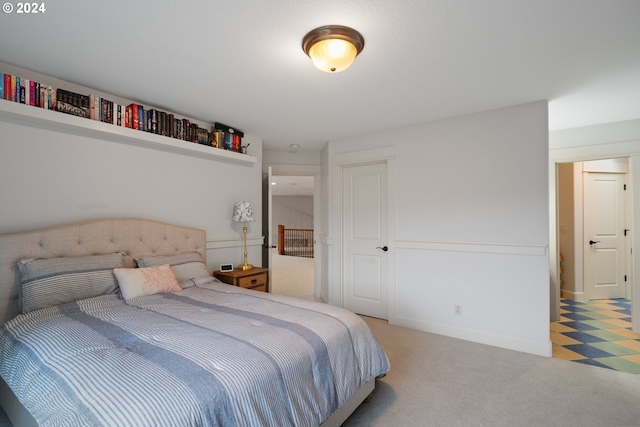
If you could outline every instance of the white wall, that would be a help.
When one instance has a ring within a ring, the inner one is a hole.
[[[395,224],[395,241],[389,244],[395,272],[390,289],[395,304],[390,309],[390,322],[455,337],[543,355],[551,355],[549,336],[549,262],[547,250],[549,235],[548,172],[548,117],[546,100],[523,105],[337,141],[330,141],[326,159],[330,164],[334,154],[395,145],[395,151]],[[325,224],[331,235],[326,239],[327,252],[340,250],[341,235],[329,217]],[[339,279],[339,262],[327,266],[327,277]],[[454,315],[454,303],[463,305],[463,316]],[[335,194],[327,194],[329,204],[337,202]]]
[[[231,160],[219,160],[200,158],[195,155],[178,154],[116,142],[105,136],[86,135],[82,132],[17,122],[12,117],[0,116],[0,233],[8,233],[75,221],[107,217],[142,217],[206,230],[209,249],[207,253],[208,268],[212,270],[224,262],[242,263],[242,226],[231,221],[233,206],[236,201],[247,200],[253,203],[257,218],[261,218],[261,170],[262,142],[260,137],[247,135],[245,139],[252,144],[248,153],[257,157],[257,163],[242,163]],[[262,228],[259,221],[249,225],[250,261],[259,266]],[[10,72],[17,73],[13,67]]]
[[[551,151],[557,151],[565,149],[580,148],[597,145],[630,141],[636,141],[640,139],[640,117],[639,119],[590,126],[552,131],[549,136],[549,147]]]
[[[272,196],[273,221],[272,226],[273,230],[277,230],[278,225],[284,225],[288,228],[307,229],[313,229],[314,225],[314,209],[313,196]]]

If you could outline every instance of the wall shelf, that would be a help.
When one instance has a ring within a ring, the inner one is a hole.
[[[0,100],[0,121],[4,121],[57,129],[75,134],[104,139],[111,141],[168,152],[215,160],[245,163],[257,163],[257,158],[253,156],[154,134],[93,120],[5,100]]]

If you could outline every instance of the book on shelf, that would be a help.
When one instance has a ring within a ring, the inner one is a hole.
[[[141,128],[140,130],[147,132],[148,132],[148,110],[144,109],[143,112],[143,118],[141,121]]]
[[[177,119],[176,117],[175,132],[174,138],[181,140],[185,140],[185,138],[184,133],[185,125],[188,121],[187,119],[183,118]]]
[[[210,145],[209,140],[209,131],[203,128],[199,127],[197,129],[197,143],[203,145]]]
[[[20,103],[27,105],[29,105],[30,89],[30,81],[27,79],[21,79],[20,88]]]
[[[17,103],[21,103],[21,78],[18,75],[16,78],[15,96],[15,100]],[[22,82],[23,85],[25,83],[23,82]]]
[[[159,114],[159,130],[158,134],[163,136],[167,136],[166,123],[167,116],[165,111],[160,111]]]
[[[47,104],[47,109],[51,110],[55,110],[55,99],[56,89],[48,85],[47,90],[47,100],[48,100]]]
[[[137,130],[139,127],[138,103],[133,103],[128,106],[128,109],[130,109],[130,114],[129,127]]]
[[[35,106],[35,102],[36,98],[35,93],[36,86],[36,82],[32,80],[29,83],[29,105],[31,106]]]
[[[220,140],[220,136],[221,132],[215,129],[212,129],[211,134],[212,146],[216,148],[223,148],[221,145]]]
[[[90,99],[89,95],[83,95],[60,89],[56,90],[56,110],[68,114],[74,115],[79,117],[88,118],[90,117],[90,107],[89,103]],[[40,92],[38,89],[36,93],[38,97]]]
[[[190,131],[189,135],[190,137],[189,141],[193,143],[197,143],[198,142],[197,135],[198,129],[198,125],[195,123],[191,123],[190,126]]]
[[[144,114],[144,131],[148,133],[151,131],[150,120],[151,116],[150,109],[145,109]]]
[[[219,148],[223,148],[229,150],[239,152],[241,151],[241,141],[244,136],[244,133],[236,128],[231,127],[222,123],[216,122],[214,125],[214,130],[217,134],[215,138],[217,144]]]
[[[189,131],[191,122],[187,119],[183,119],[182,122],[181,126],[180,139],[184,141],[188,141],[189,139]]]
[[[15,102],[15,90],[16,80],[16,76],[10,76],[9,92],[10,90],[9,99],[13,102]]]
[[[111,124],[113,122],[112,115],[113,114],[112,110],[113,102],[109,100],[103,98],[102,101],[102,110],[101,121],[105,123]]]
[[[143,131],[144,131],[145,127],[144,114],[144,108],[143,106],[138,104],[138,125],[137,129]]]
[[[10,100],[14,102],[15,102],[15,94],[16,80],[16,76],[11,76],[10,85]]]
[[[157,110],[154,109],[150,110],[151,114],[151,120],[150,118],[151,124],[150,132],[156,134],[158,133],[158,129],[157,127],[158,123],[157,118]]]
[[[90,97],[90,103],[89,101],[90,109],[90,113],[89,118],[92,120],[97,120],[96,109],[98,102],[95,95],[91,94]]]
[[[9,74],[5,74],[4,77],[4,99],[10,101],[11,99],[11,75]]]

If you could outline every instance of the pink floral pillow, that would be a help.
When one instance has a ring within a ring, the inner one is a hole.
[[[182,289],[171,269],[169,264],[162,265],[144,268],[115,268],[114,273],[118,281],[122,296],[126,300],[142,296],[146,296],[161,293],[168,293],[181,291]]]

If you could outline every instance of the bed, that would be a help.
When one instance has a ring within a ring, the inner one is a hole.
[[[229,286],[209,276],[205,266],[206,239],[205,231],[141,219],[101,219],[0,236],[0,403],[15,426],[117,425],[156,426],[272,425],[277,426],[340,426],[375,388],[375,381],[389,371],[388,359],[364,321],[349,311],[329,305]]]

